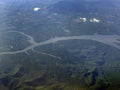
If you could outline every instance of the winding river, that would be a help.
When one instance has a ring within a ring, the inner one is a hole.
[[[91,40],[103,43],[110,46],[114,47],[118,49],[120,49],[120,45],[117,44],[120,44],[120,36],[118,35],[88,35],[74,36],[60,37],[51,38],[51,39],[40,42],[36,42],[33,37],[29,35],[22,32],[16,31],[8,31],[5,33],[18,33],[28,38],[28,40],[27,40],[30,44],[28,47],[22,50],[13,51],[1,52],[0,51],[0,55],[12,54],[16,54],[26,52],[29,50],[34,50],[35,47],[41,46],[57,42],[69,40],[83,40],[81,39]],[[47,54],[47,53],[40,52],[40,53]],[[49,53],[48,55],[50,55]],[[53,56],[52,54],[51,56]]]

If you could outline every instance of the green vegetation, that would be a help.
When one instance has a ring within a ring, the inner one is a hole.
[[[85,40],[69,40],[67,41],[62,41],[54,43],[47,45],[40,46],[35,48],[35,50],[57,56],[61,58],[61,59],[53,57],[30,50],[28,52],[10,55],[0,55],[0,89],[7,90],[67,90],[120,90],[120,50],[101,43],[95,41]],[[28,42],[26,37],[17,33],[5,33],[3,32],[11,30],[23,32],[31,36],[38,42],[44,41],[49,39],[53,37],[70,36],[91,35],[96,34],[109,35],[113,35],[115,34],[120,35],[120,6],[116,4],[106,2],[111,0],[101,0],[98,3],[99,0],[96,0],[96,2],[88,2],[89,0],[62,0],[64,1],[56,0],[49,0],[49,2],[46,0],[31,0],[25,1],[27,0],[5,0],[6,2],[0,3],[0,11],[1,9],[0,16],[0,52],[9,51],[13,51],[22,50],[31,44]],[[86,18],[89,20],[92,18],[96,18],[100,19],[100,23],[91,23],[90,21],[86,22],[76,22],[75,20],[81,18],[79,17]],[[33,8],[37,6],[41,8],[39,12],[34,12]],[[54,1],[54,3],[51,2]]]
[[[60,59],[37,53],[38,52],[28,51],[29,55],[25,55],[25,53],[18,54],[14,55],[4,55],[2,58],[1,64],[3,68],[3,69],[0,70],[1,75],[0,73],[1,82],[6,86],[13,90],[87,90],[106,89],[106,90],[110,87],[115,86],[113,87],[119,88],[119,77],[120,73],[116,70],[119,70],[119,65],[116,64],[120,63],[118,59],[120,52],[115,49],[111,48],[113,52],[110,52],[110,50],[108,46],[98,43],[92,41],[92,44],[84,44],[90,42],[87,40],[81,40],[80,43],[76,44],[79,46],[74,46],[74,44],[71,44],[71,46],[66,46],[66,42],[68,44],[72,42],[70,41],[62,42],[60,43],[65,45],[63,50],[63,47],[59,47],[59,45],[55,46],[57,48],[52,51],[53,46],[52,45],[45,45],[47,46],[37,48],[37,50],[42,49],[49,51],[51,50],[51,54],[52,54],[62,57],[61,61]],[[59,53],[59,50],[61,52],[62,49],[64,53]],[[114,52],[118,52],[113,56],[112,56]],[[112,63],[112,60],[114,60],[114,63]],[[9,58],[11,60],[8,62]],[[85,45],[83,47],[82,43],[83,44]],[[58,53],[55,54],[55,52],[58,52]],[[68,48],[72,48],[72,50],[70,49]],[[74,42],[75,40],[71,41]],[[92,54],[94,53],[95,55]]]

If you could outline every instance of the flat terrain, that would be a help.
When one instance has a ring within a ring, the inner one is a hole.
[[[119,0],[18,0],[0,0],[0,90],[119,90],[120,88],[120,25],[120,11]]]

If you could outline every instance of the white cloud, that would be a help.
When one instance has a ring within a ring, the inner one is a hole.
[[[78,23],[83,22],[87,22],[96,23],[100,23],[100,20],[96,18],[92,18],[90,19],[83,17],[78,18],[73,20]]]
[[[93,18],[89,20],[91,21],[89,22],[95,23],[99,23],[101,21],[95,18]]]
[[[88,20],[85,18],[79,18],[81,22],[86,22]]]
[[[36,7],[32,10],[37,11],[41,10],[40,9],[39,7]]]

